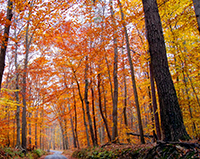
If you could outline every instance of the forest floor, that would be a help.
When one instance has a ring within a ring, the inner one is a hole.
[[[148,159],[160,158],[175,159],[173,158],[179,159],[183,159],[200,158],[200,140],[190,140],[192,141],[180,142],[168,142],[168,143],[161,141],[156,142],[158,143],[146,144],[131,145],[123,144],[111,144],[109,143],[98,147],[90,148],[86,148],[75,150],[74,151],[70,150],[64,151],[65,156],[69,159],[75,159],[79,158],[86,159],[116,159],[114,158],[121,159],[130,159],[134,158],[139,159],[137,158]]]
[[[177,159],[192,159],[190,158],[200,159],[200,140],[189,140],[191,141],[169,142],[157,141],[156,143],[142,144],[118,144],[108,143],[97,147],[93,147],[78,149],[74,149],[66,150],[61,154],[66,157],[68,158],[66,159],[79,159],[77,158],[86,159],[141,159],[139,158],[146,159],[159,159],[163,158],[172,159],[176,158]],[[26,156],[25,157],[21,150],[16,149],[12,148],[0,148],[0,159],[12,159],[16,158],[21,159],[45,159],[46,156],[49,155],[54,154],[50,152],[45,152],[39,149],[38,149],[28,152]]]

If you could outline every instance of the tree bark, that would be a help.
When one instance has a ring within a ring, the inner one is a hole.
[[[3,75],[5,64],[5,59],[6,53],[8,42],[10,30],[12,16],[13,16],[12,12],[13,6],[13,2],[10,0],[8,0],[7,7],[7,15],[6,20],[8,20],[5,25],[3,38],[1,47],[0,58],[0,90],[1,88],[1,87]]]
[[[154,77],[157,85],[160,106],[161,124],[163,132],[163,136],[165,141],[176,141],[179,139],[188,139],[189,137],[186,131],[183,121],[182,113],[179,105],[176,93],[169,69],[166,53],[165,43],[162,28],[160,17],[158,11],[158,6],[156,0],[142,0],[145,17],[145,21],[147,34],[147,38],[149,45],[150,54],[153,70]]]

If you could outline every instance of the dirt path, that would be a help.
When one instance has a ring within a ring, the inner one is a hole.
[[[56,151],[57,152],[60,154],[62,153],[62,156],[66,157],[68,159],[78,159],[76,158],[71,157],[72,151],[68,150],[67,153],[67,154],[63,154],[62,151]],[[50,155],[45,155],[43,156],[42,156],[38,159],[45,159],[46,156],[47,158],[48,159],[48,156]],[[56,152],[54,151],[51,151],[51,153],[52,153],[51,155],[53,156],[52,154],[54,153]],[[71,152],[68,152],[69,151]],[[59,152],[60,152],[61,153],[59,153]],[[68,153],[69,153],[70,154],[68,154]],[[49,159],[50,159],[50,158],[49,157]],[[54,158],[52,158],[52,159],[53,159]]]

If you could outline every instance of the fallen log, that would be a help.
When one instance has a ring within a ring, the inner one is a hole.
[[[138,134],[130,132],[131,133],[127,133],[127,135],[140,136],[140,134]],[[153,138],[155,136],[146,134],[145,133],[144,137]]]

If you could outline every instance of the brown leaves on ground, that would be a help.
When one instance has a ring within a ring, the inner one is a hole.
[[[78,159],[73,157],[72,156],[73,152],[77,150],[78,149],[71,149],[69,150],[63,150],[65,151],[61,154],[66,157],[68,158],[66,159]]]
[[[138,158],[148,159],[161,158],[167,158],[171,159],[178,158],[176,159],[183,158],[200,158],[200,143],[196,140],[197,141],[191,140],[193,141],[179,142],[169,142],[157,141],[159,142],[153,144],[133,145],[110,144],[107,144],[100,147],[92,148],[86,148],[77,150],[71,155],[78,158],[86,159],[99,158],[115,159],[114,158],[122,159],[127,158],[125,159]]]

